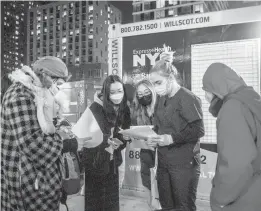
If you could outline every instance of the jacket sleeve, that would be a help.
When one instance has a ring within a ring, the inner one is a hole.
[[[219,121],[217,125],[218,158],[217,167],[215,176],[213,180],[213,186],[211,194],[211,204],[217,206],[223,206],[234,202],[242,193],[248,185],[249,180],[252,178],[254,171],[251,163],[255,159],[257,152],[254,140],[248,125],[243,115],[240,102],[235,100],[231,100],[224,104],[219,117]]]
[[[131,121],[130,108],[127,106],[124,113],[124,117],[122,123],[122,129],[129,129],[131,125]],[[117,138],[123,142],[123,144],[119,146],[119,147],[116,151],[118,150],[119,151],[123,150],[126,146],[128,141],[131,141],[129,140],[125,140],[121,134],[117,133]]]
[[[6,110],[7,114],[9,123],[14,135],[14,139],[18,142],[19,150],[22,153],[31,161],[36,169],[42,169],[49,168],[58,159],[61,154],[63,145],[62,141],[59,135],[55,133],[51,135],[47,135],[43,133],[38,122],[37,115],[37,109],[34,101],[27,96],[18,96],[15,98],[11,99]]]
[[[177,133],[173,133],[172,135],[172,139],[174,144],[184,144],[188,142],[197,142],[199,138],[203,137],[205,133],[203,119],[203,113],[201,104],[201,100],[195,96],[184,96],[181,100],[181,108],[180,115],[183,120],[184,125],[183,123],[181,126],[181,130]]]
[[[205,133],[204,128],[203,120],[200,119],[190,123],[188,123],[186,127],[181,131],[177,133],[172,133],[172,135],[173,145],[178,144],[184,144],[190,142],[197,142],[199,138],[203,137]]]

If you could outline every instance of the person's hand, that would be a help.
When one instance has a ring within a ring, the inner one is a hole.
[[[156,145],[163,146],[167,146],[173,143],[173,141],[171,135],[165,134],[163,135],[159,135],[151,137],[149,137],[147,142],[148,146],[155,147],[155,145],[158,146]]]
[[[108,139],[108,144],[111,145],[114,150],[118,149],[120,145],[119,141],[120,143],[120,140],[116,138],[111,138],[113,139]]]
[[[164,60],[166,62],[172,62],[173,60],[173,56],[175,52],[176,51],[169,51],[165,44],[164,44],[163,48],[164,46],[164,50],[160,55],[160,60]]]
[[[126,135],[123,135],[123,139],[126,141],[132,140],[131,139],[131,137]]]
[[[152,136],[154,137],[149,137],[146,142],[148,146],[154,148],[158,146],[160,140],[160,136]]]

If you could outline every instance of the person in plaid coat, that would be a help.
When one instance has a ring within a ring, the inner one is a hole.
[[[1,113],[1,127],[2,131],[1,138],[2,138],[1,145],[1,205],[2,211],[58,211],[61,193],[61,182],[62,178],[60,166],[60,157],[62,153],[63,143],[59,135],[56,133],[48,135],[43,133],[37,118],[37,107],[35,101],[37,97],[33,91],[16,80],[8,89],[3,98]],[[60,78],[65,79],[68,75],[68,71],[66,66],[60,59],[53,57],[46,57],[36,62],[32,68],[41,82],[42,87],[49,89],[53,84],[55,79]]]

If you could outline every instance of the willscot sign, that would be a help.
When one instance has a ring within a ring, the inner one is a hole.
[[[256,91],[260,92],[260,59],[261,19],[261,6],[251,7],[231,10],[201,14],[183,16],[172,18],[161,19],[122,25],[118,24],[110,25],[109,42],[109,74],[117,74],[121,76],[126,83],[131,82],[131,76],[134,69],[138,67],[142,67],[143,75],[148,77],[151,68],[159,58],[163,50],[164,43],[170,51],[175,51],[173,64],[177,67],[181,77],[182,85],[193,91],[198,96],[202,99],[205,128],[205,137],[201,139],[201,172],[198,190],[198,197],[208,199],[211,188],[211,181],[215,174],[215,170],[217,155],[215,152],[216,146],[216,134],[215,119],[209,114],[208,109],[209,104],[205,100],[202,88],[202,77],[208,66],[214,62],[224,62],[240,73],[249,85],[254,87]],[[142,192],[142,186],[140,176],[140,166],[139,153],[140,149],[129,149],[125,156],[125,170],[129,169],[124,179],[122,188],[125,188],[131,191],[138,191]],[[130,152],[137,156],[133,158],[129,156]],[[241,14],[248,14],[246,17]]]

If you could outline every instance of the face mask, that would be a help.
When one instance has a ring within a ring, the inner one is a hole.
[[[220,110],[223,104],[223,100],[214,95],[209,108],[209,112],[215,117],[217,117]]]
[[[52,84],[52,85],[49,89],[53,96],[55,96],[59,91],[59,90],[56,84]]]
[[[149,95],[146,95],[140,98],[138,98],[138,101],[141,105],[146,106],[150,105],[152,101],[152,94],[147,94]]]
[[[110,95],[110,99],[115,105],[116,103],[116,105],[121,103],[123,99],[124,95],[123,93],[118,93],[116,94],[112,94]]]
[[[163,96],[167,95],[169,92],[169,81],[167,80],[160,85],[155,87],[155,90],[158,95]]]

